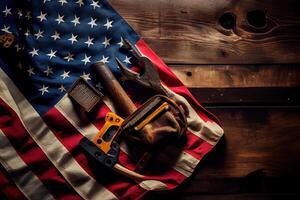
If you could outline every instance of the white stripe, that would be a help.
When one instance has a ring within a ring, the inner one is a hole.
[[[7,171],[10,174],[16,185],[25,196],[29,199],[41,199],[50,200],[54,199],[54,198],[45,187],[38,177],[33,173],[19,156],[1,129],[0,130],[0,162]]]
[[[73,104],[68,95],[65,95],[55,106],[58,111],[84,136],[91,140],[97,133],[99,131],[92,123],[88,122],[88,119],[83,115],[78,116],[78,112],[76,112]],[[173,166],[174,169],[185,176],[188,177],[192,174],[193,170],[196,166],[199,161],[199,160],[188,154],[189,153],[183,152],[185,153],[181,153],[175,166]],[[125,143],[121,143],[121,149],[124,153],[128,154],[128,148]],[[81,122],[84,121],[84,123]]]
[[[95,179],[87,174],[87,173],[73,158],[66,148],[59,141],[53,133],[47,126],[40,116],[5,73],[1,68],[0,71],[0,93],[3,100],[14,110],[33,139],[41,148],[49,159],[79,195],[85,199],[116,199],[115,195],[113,194],[101,185],[97,183]]]

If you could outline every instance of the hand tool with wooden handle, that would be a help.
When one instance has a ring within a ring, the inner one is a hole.
[[[149,122],[168,109],[168,105],[157,100],[150,103],[142,110],[137,111],[127,122],[126,125],[122,126],[124,120],[116,114],[110,112],[106,114],[104,125],[92,141],[91,141],[84,137],[81,141],[81,146],[93,157],[101,163],[108,167],[112,168],[118,172],[136,180],[141,180],[144,176],[126,168],[117,163],[118,159],[119,149],[120,149],[119,144],[115,141],[120,133],[125,132],[131,132],[128,130],[133,130],[142,132],[146,135],[151,135],[151,126]],[[106,90],[106,92],[114,105],[123,117],[127,117],[134,113],[137,109],[133,102],[128,96],[111,71],[104,63],[95,63],[91,68],[96,77],[101,83]]]

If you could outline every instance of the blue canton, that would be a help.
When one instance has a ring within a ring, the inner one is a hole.
[[[0,67],[9,74],[14,81],[23,89],[26,97],[37,111],[41,114],[45,113],[63,97],[70,86],[80,77],[84,78],[88,81],[93,81],[89,68],[91,64],[99,61],[108,64],[114,73],[119,73],[119,69],[116,67],[115,58],[116,56],[129,67],[135,62],[131,57],[130,52],[119,51],[125,38],[134,44],[139,40],[139,37],[118,13],[110,6],[106,0],[97,1],[89,0],[38,0],[24,1],[2,0],[0,4],[0,28],[1,32],[13,33],[17,38],[17,42],[14,48],[19,64],[16,66],[21,70],[17,77],[12,71],[10,66],[6,65],[0,57]]]

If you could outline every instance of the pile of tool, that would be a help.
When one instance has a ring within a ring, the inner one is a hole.
[[[116,61],[123,75],[121,81],[132,81],[153,91],[154,95],[137,108],[124,90],[120,83],[106,65],[102,63],[97,63],[91,66],[91,69],[96,78],[102,85],[103,91],[113,104],[116,109],[117,113],[107,112],[105,119],[105,124],[92,140],[85,138],[81,140],[80,144],[87,153],[100,163],[108,167],[137,181],[140,181],[144,179],[142,172],[144,168],[151,159],[152,155],[156,154],[163,148],[168,145],[174,145],[184,134],[187,128],[187,124],[184,107],[175,102],[172,94],[167,91],[161,83],[158,72],[156,68],[149,58],[144,56],[132,45],[127,41],[125,41],[125,48],[132,52],[138,61],[141,73],[135,72],[127,68],[116,58]],[[80,78],[69,91],[69,95],[85,108],[88,111],[92,110],[99,100],[102,95],[86,82]],[[134,170],[130,170],[121,165],[118,161],[120,149],[120,144],[122,140],[127,140],[134,144],[143,148],[144,153],[138,161]]]

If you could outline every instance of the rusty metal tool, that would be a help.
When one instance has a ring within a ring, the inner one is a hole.
[[[122,72],[122,76],[121,80],[123,81],[130,80],[138,83],[139,84],[148,88],[151,88],[159,94],[165,95],[171,97],[172,95],[168,92],[165,89],[161,84],[159,74],[156,68],[150,59],[142,54],[138,49],[127,40],[125,39],[123,48],[127,49],[131,51],[138,61],[139,65],[141,65],[143,71],[142,73],[138,73],[128,69],[117,57],[116,60],[119,67]]]

